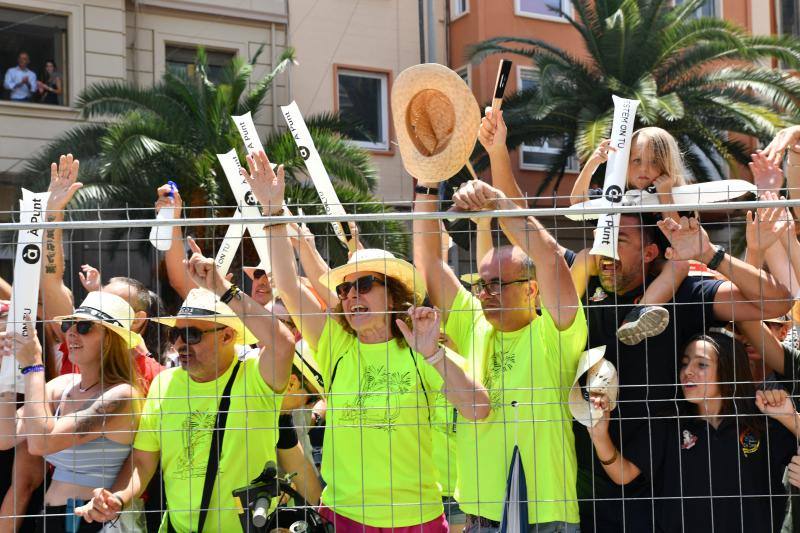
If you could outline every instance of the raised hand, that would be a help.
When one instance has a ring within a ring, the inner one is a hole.
[[[786,149],[795,147],[800,141],[800,126],[793,126],[779,131],[770,143],[761,152],[773,165],[780,166]]]
[[[756,405],[762,413],[776,419],[791,417],[796,413],[795,408],[793,403],[787,392],[782,389],[776,389],[772,390],[760,390],[756,391]]]
[[[55,162],[51,164],[51,177],[48,189],[50,193],[47,206],[47,211],[63,211],[74,195],[76,191],[82,187],[82,183],[77,182],[79,171],[79,161],[73,158],[72,154],[68,154],[60,156],[58,165]]]
[[[42,349],[34,325],[28,316],[25,321],[29,334],[26,338],[20,334],[13,331],[0,333],[0,358],[7,356],[15,357],[20,366],[28,366],[42,364]]]
[[[182,207],[182,200],[180,194],[177,190],[173,190],[171,186],[167,184],[157,188],[158,198],[155,204],[155,208],[156,212],[159,212],[161,208],[168,207],[174,208],[174,218],[180,218]],[[168,193],[173,192],[173,196],[171,199]]]
[[[86,264],[81,266],[81,272],[78,272],[78,276],[82,285],[87,292],[92,292],[101,290],[102,286],[101,278],[101,274],[99,270],[91,265]]]
[[[748,164],[753,176],[753,182],[759,191],[768,192],[778,192],[783,184],[783,173],[780,167],[771,160],[766,157],[762,151],[751,155],[752,162]]]
[[[200,287],[211,291],[219,296],[223,294],[231,284],[221,273],[217,268],[212,258],[205,257],[193,238],[188,237],[187,241],[192,252],[191,257],[187,260],[183,260],[187,267],[187,271],[192,281]]]
[[[695,260],[702,261],[703,257],[713,256],[715,251],[706,232],[696,218],[681,217],[680,222],[676,222],[671,217],[657,222],[658,227],[669,241],[671,245],[665,252],[665,258],[678,261],[687,260]]]
[[[602,164],[607,162],[609,158],[609,153],[618,151],[615,147],[611,146],[611,139],[604,139],[598,146],[587,161],[586,165],[596,168]]]
[[[352,257],[352,256],[356,251],[364,249],[364,247],[360,239],[358,227],[356,223],[352,221],[347,223],[349,228],[351,238],[348,242],[348,258]]]
[[[461,211],[478,211],[496,209],[498,206],[498,201],[506,198],[502,191],[480,180],[473,180],[463,184],[459,190],[453,196],[453,201],[456,208]]]
[[[97,522],[101,523],[114,520],[122,510],[122,501],[115,495],[108,490],[103,488],[98,488],[93,490],[93,497],[89,502],[82,506],[76,507],[74,511],[76,515],[84,518],[88,523]]]
[[[428,307],[419,307],[413,306],[408,310],[408,314],[412,322],[412,330],[400,319],[396,319],[396,324],[404,336],[409,346],[415,351],[421,354],[427,358],[435,354],[439,348],[440,326],[441,316],[438,310]]]
[[[486,116],[482,118],[478,137],[481,144],[490,156],[503,150],[506,150],[507,128],[503,118],[503,111],[499,110],[495,111],[490,108],[486,108]]]
[[[775,207],[771,208],[758,208],[755,215],[749,210],[746,215],[746,239],[748,248],[759,251],[765,251],[769,248],[783,235],[790,226],[790,220],[786,208],[780,207]],[[779,198],[774,192],[767,192],[760,198],[765,201],[769,201],[784,200],[783,196]]]
[[[264,151],[247,156],[247,161],[249,172],[242,167],[241,174],[251,188],[252,192],[267,214],[275,216],[281,214],[284,199],[285,183],[285,174],[283,165],[277,166],[277,173],[272,170],[269,160]]]

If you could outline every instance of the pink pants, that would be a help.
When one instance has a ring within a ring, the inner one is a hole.
[[[444,513],[435,519],[425,523],[411,526],[381,528],[364,525],[355,521],[337,514],[327,507],[321,507],[319,510],[320,515],[334,525],[337,533],[449,533],[449,527],[446,519]]]

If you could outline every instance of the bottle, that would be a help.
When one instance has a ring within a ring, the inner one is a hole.
[[[159,226],[152,226],[149,238],[152,245],[158,250],[163,251],[167,251],[171,248],[172,242],[172,235],[173,227],[168,225],[163,225]],[[174,207],[163,207],[157,212],[156,220],[170,220],[174,218]],[[172,181],[167,181],[170,188],[168,195],[169,198],[174,198],[174,192],[177,191],[177,185]]]

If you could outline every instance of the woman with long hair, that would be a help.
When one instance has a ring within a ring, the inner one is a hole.
[[[45,63],[44,81],[37,81],[37,89],[41,103],[55,105],[60,105],[60,100],[63,90],[61,74],[57,70],[56,64],[54,60],[48,59]]]
[[[431,414],[436,393],[443,392],[464,418],[483,419],[489,414],[489,399],[486,390],[463,371],[459,356],[439,345],[440,315],[435,309],[420,307],[426,292],[424,281],[411,264],[381,249],[362,249],[354,253],[346,264],[323,274],[319,282],[338,296],[337,308],[320,313],[318,300],[302,286],[285,225],[269,226],[272,266],[275,285],[303,338],[313,350],[322,375],[328,402],[321,474],[327,484],[321,496],[321,514],[332,523],[338,533],[371,533],[390,528],[396,532],[444,533],[448,528],[434,471]],[[249,173],[243,173],[260,204],[273,215],[280,211],[284,198],[284,171],[281,165],[275,175],[264,152],[248,157]]]
[[[620,451],[608,435],[609,417],[606,397],[590,398],[597,408],[605,409],[604,416],[590,432],[597,456],[610,478],[621,486],[642,475],[648,476],[653,487],[656,531],[668,532],[745,531],[749,533],[778,531],[784,516],[786,499],[782,481],[784,469],[797,449],[796,435],[800,434],[800,418],[786,392],[782,390],[755,390],[745,347],[724,329],[698,335],[690,339],[682,353],[679,374],[682,396],[675,408],[663,413],[643,429],[641,436]]]
[[[43,456],[54,468],[52,480],[45,495],[42,515],[37,518],[37,531],[57,532],[62,531],[100,531],[102,524],[86,524],[73,515],[72,509],[91,499],[93,489],[99,486],[110,488],[129,455],[138,424],[141,394],[138,388],[140,381],[129,351],[141,342],[141,337],[129,329],[135,314],[125,300],[113,294],[98,291],[91,293],[71,315],[57,318],[68,342],[70,359],[79,369],[79,373],[65,374],[45,383],[41,346],[36,335],[0,334],[0,355],[15,357],[23,371],[25,402],[20,411],[14,412],[14,395],[7,395],[0,404],[0,448],[7,449],[25,441],[31,454]],[[27,332],[34,332],[32,324],[27,323]]]

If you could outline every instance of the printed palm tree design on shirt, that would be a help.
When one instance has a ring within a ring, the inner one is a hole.
[[[494,352],[489,362],[489,366],[484,385],[489,393],[492,408],[495,409],[503,403],[503,374],[509,372],[514,368],[516,361],[516,357],[513,352],[499,350]]]
[[[209,413],[201,411],[192,411],[183,421],[181,425],[181,431],[184,453],[180,455],[175,475],[180,479],[188,479],[196,477],[204,477],[207,464],[207,448],[210,448],[211,435],[215,420],[215,413]]]
[[[401,414],[401,401],[404,395],[412,390],[413,381],[411,372],[405,371],[389,372],[384,365],[367,365],[362,373],[361,388],[354,400],[347,403],[342,410],[341,423],[357,425],[365,428],[392,431],[396,429],[394,426]]]

